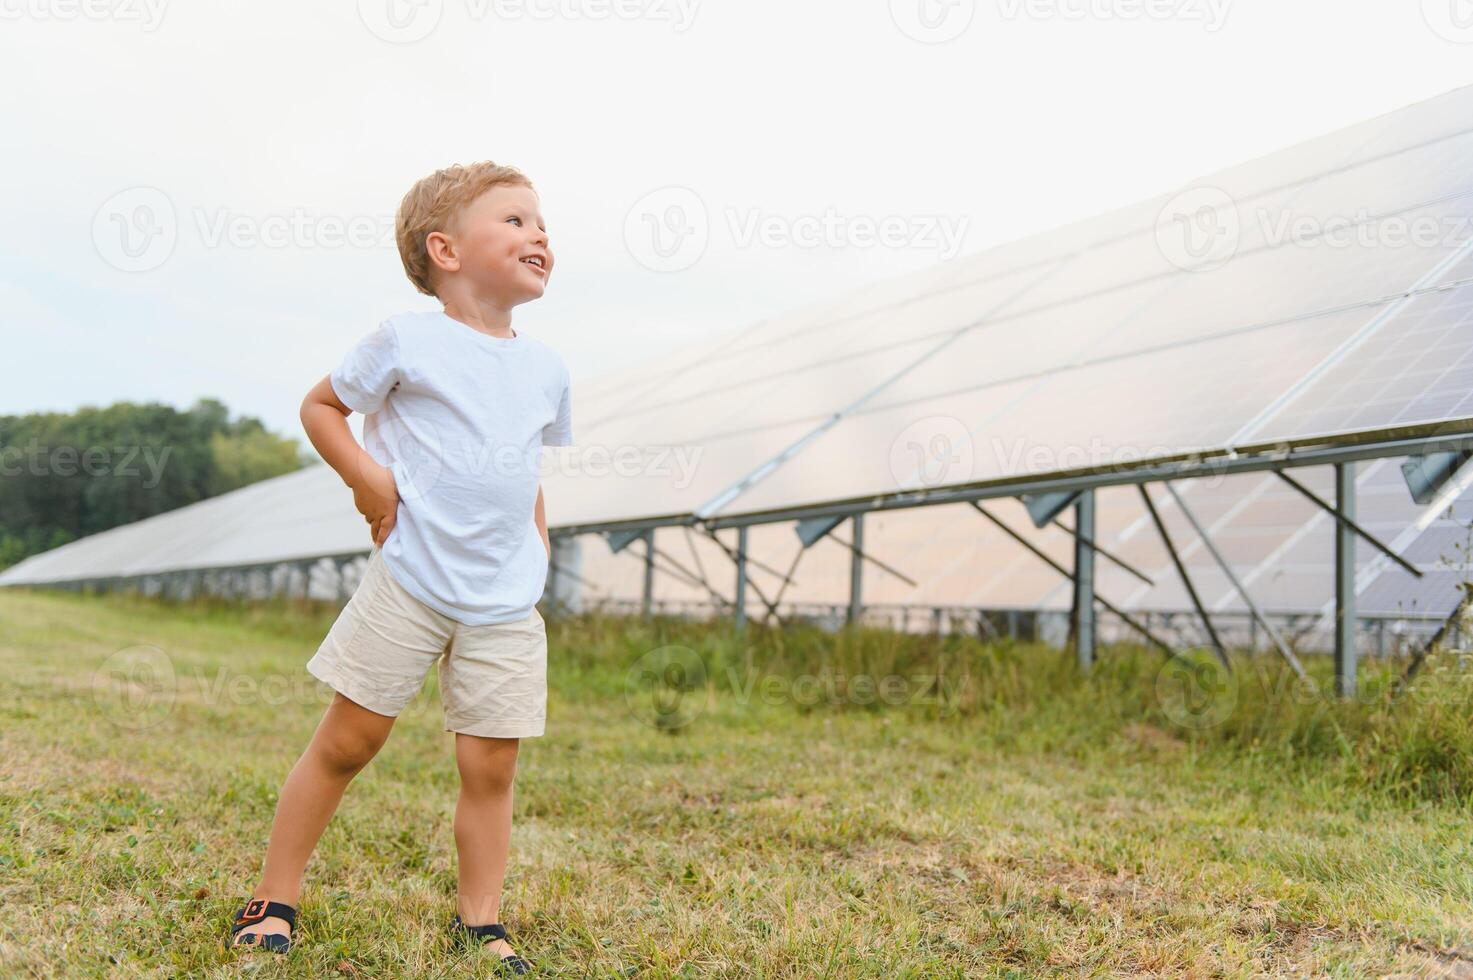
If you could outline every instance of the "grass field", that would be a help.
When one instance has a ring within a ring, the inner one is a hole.
[[[1437,664],[1400,703],[1385,694],[1390,667],[1366,669],[1364,698],[1340,706],[1294,686],[1270,663],[1245,664],[1198,699],[1147,650],[1109,650],[1087,680],[1057,651],[885,634],[751,631],[744,640],[706,625],[571,619],[551,622],[549,734],[523,743],[503,922],[545,976],[836,977],[1385,975],[1473,977],[1473,687],[1453,664]],[[1,592],[0,605],[0,974],[15,976],[488,976],[491,954],[451,951],[444,926],[454,910],[454,765],[432,675],[379,756],[354,783],[309,868],[295,950],[286,958],[243,959],[221,949],[229,918],[254,883],[280,783],[313,730],[329,695],[302,668],[331,619],[324,611],[165,607],[145,601]]]

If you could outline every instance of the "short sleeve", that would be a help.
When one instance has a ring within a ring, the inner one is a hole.
[[[570,381],[565,366],[562,372],[561,394],[555,419],[542,428],[542,441],[545,446],[565,446],[572,444],[571,400]]]
[[[397,337],[391,324],[387,322],[366,336],[353,347],[329,376],[330,383],[339,399],[352,410],[365,414],[376,412],[382,407],[385,398],[399,381],[399,347]]]

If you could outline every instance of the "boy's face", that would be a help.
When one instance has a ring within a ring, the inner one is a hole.
[[[459,266],[454,274],[465,278],[479,296],[497,300],[508,307],[542,297],[554,263],[536,191],[521,185],[498,185],[482,194],[452,220],[449,235],[453,242],[452,249]]]

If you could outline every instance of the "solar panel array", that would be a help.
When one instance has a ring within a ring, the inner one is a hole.
[[[858,291],[851,296],[653,357],[645,365],[576,387],[577,446],[548,452],[547,511],[554,528],[756,515],[925,487],[966,486],[1146,458],[1336,438],[1473,417],[1473,91],[1471,87],[1212,175],[1149,201]],[[366,533],[335,475],[318,468],[78,542],[0,573],[0,583],[133,574],[334,554],[363,548]],[[866,579],[867,601],[1060,609],[1070,598],[1063,579],[964,504],[870,515],[865,548],[898,575],[877,567]],[[1183,498],[1265,607],[1314,611],[1329,601],[1333,548],[1328,519],[1272,474],[1183,482]],[[1183,608],[1187,599],[1132,487],[1099,492],[1098,540],[1155,584],[1102,560],[1099,592],[1138,608]],[[1458,523],[1411,502],[1394,463],[1376,463],[1360,468],[1363,522],[1419,557],[1457,535]],[[1450,608],[1455,568],[1431,557],[1420,581],[1365,551],[1362,611]],[[708,586],[731,578],[728,556],[699,530],[661,531],[661,596],[709,600]],[[785,600],[843,602],[847,598],[849,549],[829,538],[806,553]],[[1157,502],[1210,607],[1230,612],[1242,602],[1164,491]],[[598,538],[583,536],[581,574],[591,593],[634,598],[643,573],[638,547],[614,556]],[[799,546],[789,524],[751,530],[754,585],[775,596]],[[986,505],[1067,567],[1073,545],[1059,527],[1036,531],[1013,501]],[[1302,476],[1331,499],[1328,473]]]
[[[674,513],[731,516],[930,486],[977,483],[1053,471],[1088,447],[1112,460],[1329,436],[1467,415],[1467,376],[1457,363],[1469,350],[1473,172],[1473,89],[1466,89],[1196,182],[1186,195],[1206,189],[1212,227],[1235,229],[1233,254],[1217,266],[1195,267],[1163,242],[1160,214],[1173,195],[881,286],[839,304],[772,320],[707,346],[690,359],[629,378],[606,399],[598,395],[580,441],[609,447],[680,446],[699,457],[697,477],[683,484],[639,476],[566,497],[554,511],[561,522],[577,525]],[[964,459],[943,477],[904,473],[896,446],[927,423],[939,433],[960,433]]]

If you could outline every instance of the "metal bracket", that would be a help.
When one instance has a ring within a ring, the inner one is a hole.
[[[1061,491],[1047,493],[1024,495],[1020,498],[1036,527],[1041,529],[1050,523],[1072,504],[1079,495],[1079,491]]]
[[[1416,504],[1425,506],[1432,503],[1438,492],[1473,455],[1467,451],[1447,451],[1409,457],[1400,467],[1413,500]]]

